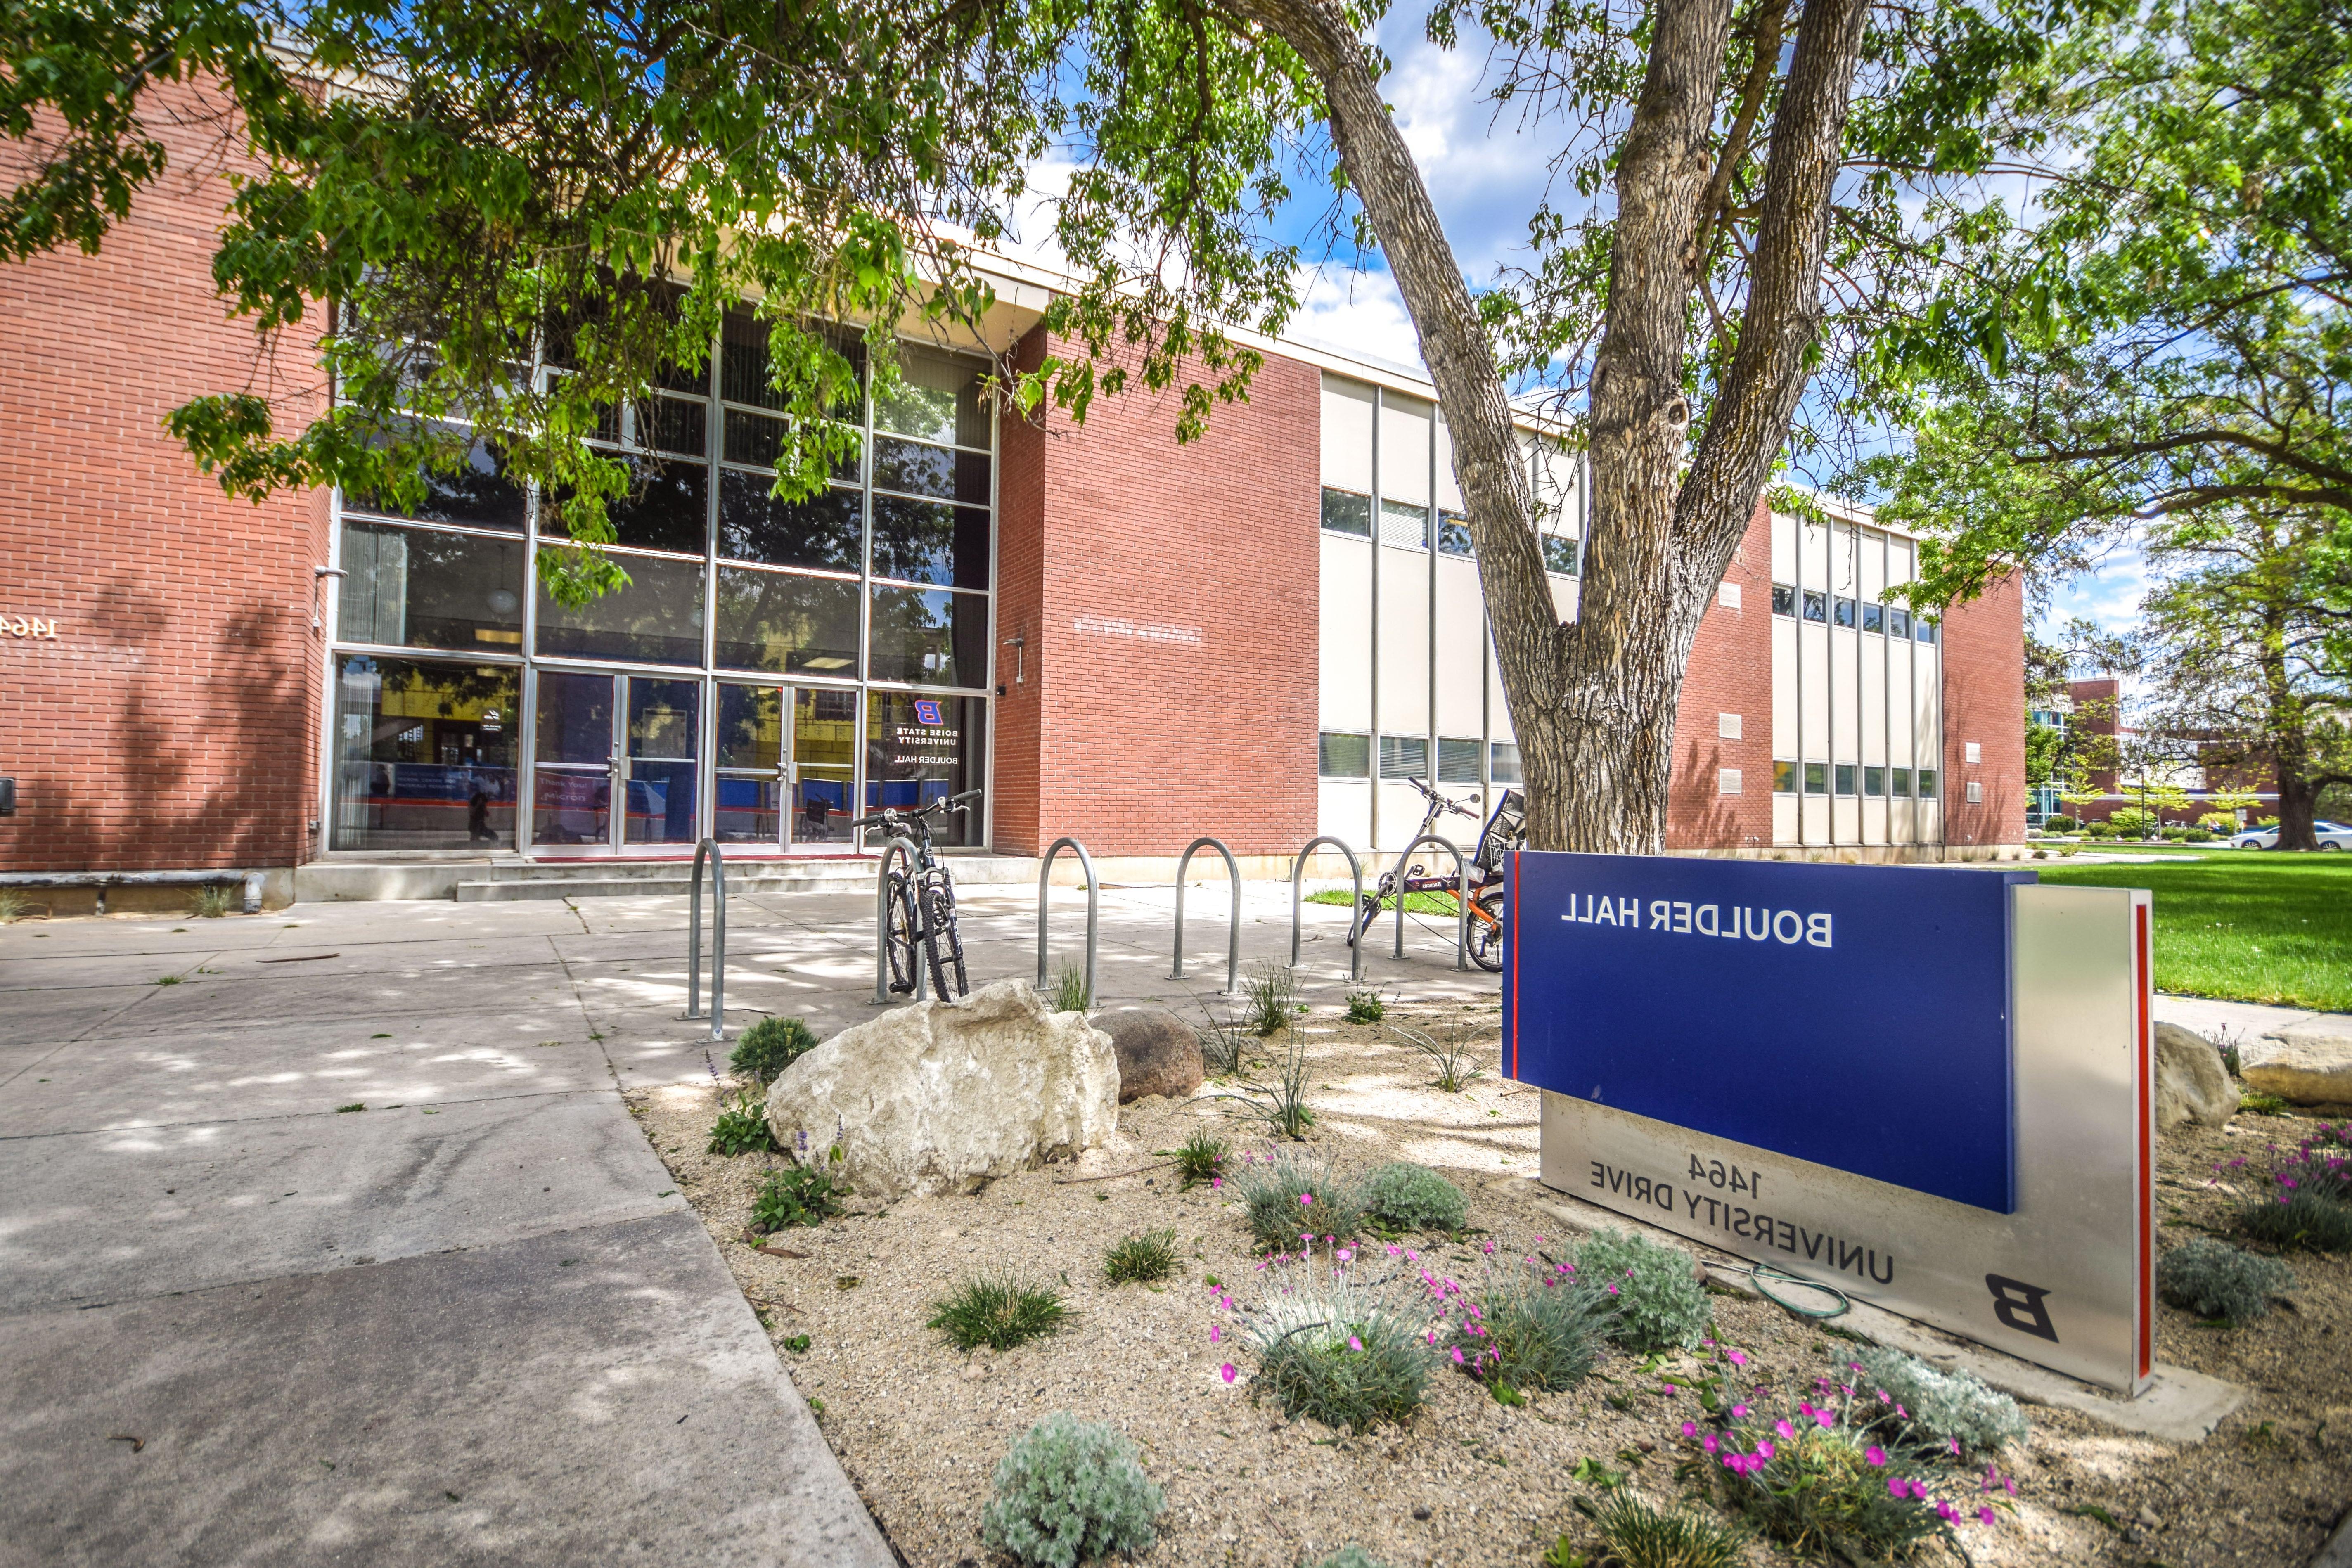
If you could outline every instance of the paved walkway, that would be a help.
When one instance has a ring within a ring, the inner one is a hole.
[[[10,1504],[0,1563],[779,1564],[882,1568],[893,1561],[704,1232],[626,1111],[618,1089],[711,1073],[725,1056],[683,1021],[685,908],[672,896],[564,903],[311,905],[254,919],[32,921],[0,929],[0,973],[12,1026],[0,1051],[0,1493]],[[870,894],[740,896],[730,905],[730,1036],[763,1012],[795,1012],[825,1035],[873,1014]],[[1106,1003],[1157,998],[1190,1014],[1221,1008],[1228,894],[1213,881],[1189,894],[1188,979],[1169,980],[1171,889],[1109,887],[1102,894],[1098,990]],[[1451,925],[1416,919],[1397,961],[1384,922],[1365,980],[1416,999],[1491,1000],[1495,977],[1453,970]],[[972,888],[964,921],[975,984],[1036,971],[1034,889]],[[1309,1001],[1337,1002],[1349,984],[1341,908],[1307,906],[1298,976]],[[1243,899],[1244,963],[1288,956],[1287,885],[1249,884]],[[2158,1012],[2195,1027],[2275,1028],[2275,1010],[2163,997]],[[1055,893],[1053,967],[1083,956],[1084,893]]]
[[[685,907],[676,897],[561,903],[308,905],[257,918],[29,921],[0,929],[0,973],[11,1026],[0,1051],[0,1496],[8,1500],[0,1564],[772,1564],[882,1568],[893,1561],[706,1235],[625,1110],[618,1088],[708,1073],[725,1058],[683,1021]],[[730,1035],[767,1010],[798,1012],[825,1034],[872,1014],[871,895],[739,897],[730,909]],[[1196,979],[1167,981],[1171,889],[1106,889],[1100,937],[1103,996],[1218,1003],[1227,894],[1204,887],[1190,899]],[[1034,890],[973,889],[968,922],[976,981],[1034,972]],[[1414,957],[1372,967],[1423,994],[1492,994],[1492,977],[1452,973],[1449,931],[1413,926]],[[1302,971],[1317,998],[1344,988],[1343,910],[1309,906]],[[1244,914],[1251,958],[1287,954],[1287,888],[1251,888]],[[1056,894],[1056,963],[1083,954],[1083,893]]]

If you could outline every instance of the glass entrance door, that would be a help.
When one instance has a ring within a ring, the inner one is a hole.
[[[589,853],[614,852],[625,847],[690,847],[697,839],[701,681],[691,679],[543,670],[537,674],[531,841],[535,847],[567,847]]]
[[[855,690],[720,681],[717,689],[717,729],[713,758],[715,836],[723,843],[814,852],[850,847],[845,827],[854,796],[857,694]]]

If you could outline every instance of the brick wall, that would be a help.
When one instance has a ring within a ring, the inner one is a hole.
[[[2023,668],[2024,597],[2021,580],[2013,576],[2001,581],[1974,601],[1951,607],[1943,621],[1944,796],[1947,843],[1955,847],[2022,843],[2028,791],[2025,783]],[[1971,783],[1980,785],[1981,802],[1971,803],[1967,795]],[[1979,746],[1979,761],[1968,762],[1969,743]]]
[[[1772,687],[1769,511],[1760,500],[1723,581],[1739,588],[1739,607],[1725,605],[1719,593],[1701,621],[1688,660],[1678,705],[1668,811],[1667,847],[1673,849],[1761,847],[1772,844]],[[1720,769],[1740,770],[1742,792],[1735,795],[1720,793]],[[1721,736],[1722,714],[1739,714],[1741,734],[1737,740]]]
[[[995,846],[1005,852],[1034,853],[1060,835],[1076,835],[1096,854],[1176,855],[1198,834],[1216,834],[1237,854],[1286,854],[1315,833],[1320,380],[1315,368],[1270,355],[1245,404],[1218,407],[1202,441],[1176,445],[1174,400],[1140,394],[1096,401],[1082,427],[1055,414],[1034,424],[1006,423],[1001,444],[998,662]],[[1042,328],[1022,349],[1028,363],[1045,350]]]
[[[320,661],[311,626],[314,566],[327,560],[324,496],[286,496],[257,508],[226,497],[159,424],[166,411],[197,395],[248,388],[293,394],[280,404],[281,427],[306,420],[316,405],[316,375],[305,354],[263,363],[253,333],[215,304],[209,267],[228,193],[209,106],[191,90],[157,106],[150,122],[170,149],[172,169],[92,258],[72,250],[0,268],[0,388],[5,389],[7,438],[0,443],[0,614],[54,622],[54,639],[0,635],[0,772],[18,779],[18,815],[0,821],[0,867],[22,871],[287,866],[307,858],[306,826],[315,815]]]

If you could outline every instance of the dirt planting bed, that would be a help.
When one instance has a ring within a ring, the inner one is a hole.
[[[1203,1127],[1233,1141],[1236,1158],[1280,1149],[1228,1101],[1147,1100],[1122,1109],[1116,1141],[1083,1159],[998,1180],[976,1195],[862,1203],[821,1226],[749,1237],[752,1196],[775,1156],[706,1153],[711,1124],[736,1085],[716,1079],[631,1093],[641,1125],[702,1217],[874,1514],[906,1561],[921,1568],[994,1563],[978,1531],[996,1462],[1031,1424],[1059,1409],[1115,1426],[1140,1445],[1144,1468],[1167,1494],[1151,1563],[1295,1566],[1357,1542],[1387,1568],[1535,1564],[1564,1532],[1574,1550],[1593,1551],[1595,1528],[1575,1505],[1603,1500],[1589,1459],[1658,1504],[1691,1496],[1674,1473],[1695,1404],[1615,1352],[1583,1384],[1507,1407],[1461,1373],[1433,1375],[1425,1405],[1407,1422],[1359,1436],[1291,1419],[1250,1392],[1251,1359],[1215,1307],[1212,1279],[1245,1306],[1265,1282],[1231,1185],[1182,1190],[1164,1153]],[[2190,1446],[2131,1436],[2062,1409],[2030,1405],[2032,1436],[2000,1460],[2019,1488],[2011,1515],[1958,1533],[1975,1564],[2305,1564],[2352,1497],[2352,1278],[2344,1259],[2297,1254],[2294,1304],[2236,1330],[2202,1327],[2166,1308],[2158,1357],[2247,1385],[2252,1397],[2208,1440]],[[1600,1214],[1537,1184],[1537,1093],[1489,1077],[1454,1095],[1435,1090],[1427,1059],[1368,1027],[1320,1013],[1301,1022],[1316,1124],[1304,1151],[1356,1175],[1399,1158],[1438,1169],[1469,1195],[1466,1231],[1397,1239],[1424,1267],[1475,1284],[1494,1258],[1561,1257]],[[2167,1245],[2223,1226],[2232,1193],[2210,1184],[2220,1163],[2227,1188],[2248,1189],[2269,1144],[2292,1145],[2311,1122],[2245,1115],[2226,1132],[2189,1131],[2164,1142],[2161,1203]],[[960,1353],[926,1324],[936,1300],[974,1274],[1014,1277],[1061,1291],[1069,1313],[1057,1332],[1004,1352]],[[1851,1345],[1750,1296],[1713,1296],[1716,1338],[1750,1358],[1747,1375],[1783,1391],[1807,1390]],[[1158,1285],[1104,1283],[1103,1254],[1119,1239],[1168,1226],[1177,1232],[1178,1269]],[[1753,1540],[1742,1560],[1758,1564],[1795,1561]],[[1407,1268],[1375,1238],[1364,1265]],[[1399,1007],[1391,1022],[1430,1023],[1438,1010]],[[1961,1561],[1938,1544],[1922,1561]],[[1469,1019],[1492,1031],[1492,1007]]]

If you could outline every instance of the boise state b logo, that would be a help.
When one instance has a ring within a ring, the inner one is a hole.
[[[940,702],[936,700],[917,700],[913,705],[917,721],[924,725],[936,726],[943,723]]]

